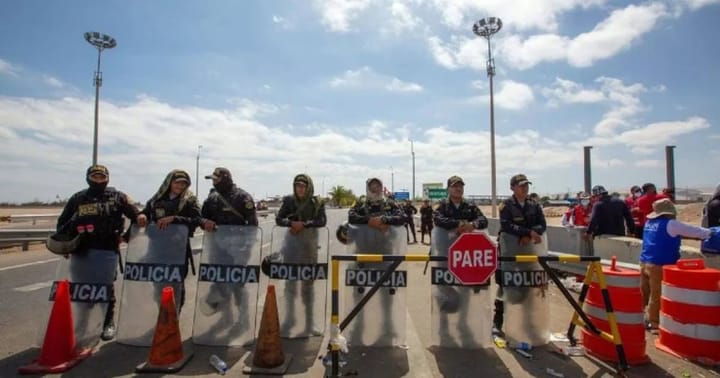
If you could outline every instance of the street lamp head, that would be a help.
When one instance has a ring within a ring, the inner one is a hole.
[[[116,47],[117,43],[115,39],[108,35],[97,32],[87,32],[83,34],[87,42],[96,47],[100,50],[106,49],[110,49]]]
[[[490,36],[498,32],[502,27],[502,22],[500,18],[496,17],[489,17],[478,20],[473,26],[473,32],[477,35],[484,38],[490,38]]]

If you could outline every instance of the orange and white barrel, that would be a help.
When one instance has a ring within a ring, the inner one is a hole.
[[[657,348],[673,355],[693,360],[698,360],[715,364],[720,364],[720,290],[718,286],[720,281],[720,270],[705,268],[703,260],[699,259],[679,260],[676,265],[663,266],[663,275],[660,318],[659,336],[655,344]]]
[[[649,361],[646,351],[646,346],[642,297],[640,289],[640,271],[623,268],[618,268],[614,267],[603,267],[603,271],[607,285],[608,292],[617,323],[627,363],[633,365],[645,363]],[[586,314],[597,328],[608,333],[612,334],[602,293],[598,283],[592,281],[583,308]],[[619,362],[616,345],[585,329],[582,329],[582,343],[588,353],[604,361]]]

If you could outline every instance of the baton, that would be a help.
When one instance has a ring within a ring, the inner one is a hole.
[[[124,275],[124,265],[122,260],[122,256],[120,252],[118,250],[116,253],[118,257],[118,264],[121,275]]]
[[[423,272],[423,275],[425,275],[430,261],[429,258],[426,262]],[[432,253],[432,247],[429,247],[428,256],[430,257]]]

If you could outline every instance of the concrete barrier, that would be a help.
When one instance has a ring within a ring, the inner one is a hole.
[[[638,264],[642,248],[642,241],[634,238],[617,236],[601,235],[595,238],[591,244],[582,238],[585,228],[567,228],[559,226],[547,226],[547,234],[549,251],[579,255],[586,255],[599,256],[603,259],[609,260],[615,255],[618,262],[633,264]],[[702,254],[698,248],[687,246],[681,246],[681,258],[697,258],[704,259],[705,267],[720,269],[720,255]],[[499,219],[493,218],[489,219],[488,234],[497,235],[500,229]]]

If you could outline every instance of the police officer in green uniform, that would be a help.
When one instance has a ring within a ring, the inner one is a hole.
[[[307,174],[297,174],[293,180],[293,194],[284,197],[282,204],[276,216],[276,225],[283,227],[288,227],[290,234],[295,236],[289,244],[284,246],[281,252],[284,263],[305,264],[318,264],[319,234],[318,229],[326,225],[327,219],[323,200],[318,196],[314,196],[314,187],[312,179]],[[302,302],[304,306],[305,318],[305,329],[302,334],[308,336],[313,335],[313,308],[315,300],[314,293],[314,280],[304,280],[300,282]],[[285,320],[280,329],[287,333],[295,324],[295,295],[298,285],[297,281],[286,281],[285,286],[286,311]],[[286,239],[286,244],[290,240]]]
[[[88,278],[81,277],[91,272],[113,275],[109,282],[114,280],[118,264],[119,246],[124,227],[123,215],[132,221],[137,221],[138,211],[127,195],[109,186],[109,171],[105,166],[97,164],[87,168],[86,179],[89,188],[76,193],[69,199],[57,221],[57,233],[72,236],[81,234],[81,241],[79,246],[70,256],[70,273],[73,281],[82,282]],[[116,331],[114,321],[115,296],[112,288],[101,337],[105,341],[115,337]]]
[[[529,187],[531,183],[524,174],[517,174],[510,179],[510,187],[513,193],[511,197],[503,201],[500,206],[500,233],[505,233],[519,237],[519,245],[527,245],[531,243],[540,243],[547,226],[541,205],[529,198]],[[495,309],[493,321],[493,334],[501,334],[504,316],[503,288],[499,285],[494,305]],[[504,251],[500,249],[500,255],[514,256],[518,251]]]
[[[192,252],[189,238],[193,236],[195,230],[201,222],[199,205],[196,197],[189,188],[191,183],[189,174],[182,170],[172,170],[166,176],[157,192],[147,203],[138,218],[138,225],[143,228],[149,222],[154,222],[160,230],[165,229],[170,224],[181,224],[188,227],[188,238],[186,244],[186,254],[185,267],[182,272],[184,281],[188,272],[188,267],[194,268],[192,261]],[[177,303],[179,313],[185,302],[185,291],[184,282],[174,289],[180,297]],[[163,284],[154,284],[155,290],[154,299],[159,302]]]

